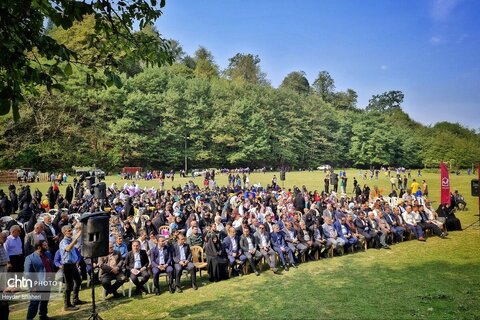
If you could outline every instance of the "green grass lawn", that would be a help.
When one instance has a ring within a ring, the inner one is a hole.
[[[165,291],[165,282],[160,283],[164,292],[159,296],[150,295],[116,299],[109,298],[103,302],[101,298],[101,287],[96,287],[99,314],[105,319],[215,318],[240,319],[266,318],[351,319],[480,319],[480,232],[478,228],[471,227],[463,231],[451,232],[446,240],[431,236],[426,242],[408,241],[392,246],[392,250],[375,250],[304,263],[297,269],[277,275],[265,270],[258,278],[252,274],[217,283],[209,283],[205,275],[202,279],[197,275],[198,291],[190,290],[188,281],[184,281],[185,289],[182,294],[171,294]],[[451,176],[452,189],[458,189],[466,198],[469,210],[457,213],[464,228],[477,220],[478,199],[470,196],[470,176]],[[324,174],[317,172],[288,172],[285,187],[306,185],[310,189],[322,190]],[[89,304],[72,313],[63,313],[62,301],[52,301],[49,305],[49,315],[58,319],[87,319],[90,311]],[[424,174],[429,184],[431,198],[439,204],[439,174]],[[26,314],[26,302],[11,306],[11,319],[24,319]],[[273,173],[261,174],[251,174],[250,183],[270,183]],[[358,179],[359,183],[376,184],[386,190],[390,183],[383,175],[379,181]],[[81,291],[81,300],[91,301],[89,288]],[[357,171],[349,170],[349,192],[352,187],[353,176]],[[157,186],[157,182],[141,182],[142,186]],[[47,183],[37,184],[43,192],[49,187]],[[226,176],[218,176],[219,184],[225,184]],[[106,182],[122,182],[110,176]],[[175,185],[189,180],[176,178]]]

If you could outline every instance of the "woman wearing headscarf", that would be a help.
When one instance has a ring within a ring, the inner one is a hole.
[[[207,259],[209,279],[212,282],[217,282],[228,278],[227,273],[227,257],[223,247],[217,235],[216,234],[212,234],[207,243],[205,249]]]
[[[135,231],[131,225],[130,221],[125,221],[124,226],[124,233],[123,238],[124,240],[127,245],[129,251],[131,250],[131,246],[134,239],[135,240],[136,239],[136,235]]]

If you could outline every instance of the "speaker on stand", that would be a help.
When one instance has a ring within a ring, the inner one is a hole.
[[[82,240],[81,253],[84,258],[90,258],[92,274],[98,258],[109,254],[109,215],[105,212],[95,212],[93,213],[85,213],[79,218],[79,222],[82,223]],[[98,314],[96,310],[95,299],[95,287],[93,282],[91,286],[92,292],[92,311],[89,320],[103,320]]]

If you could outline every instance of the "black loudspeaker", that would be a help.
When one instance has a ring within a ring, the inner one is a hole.
[[[104,212],[97,212],[95,213],[86,213],[81,216],[79,220],[82,224],[82,240],[81,253],[83,257],[96,258],[109,255],[109,216]]]
[[[281,181],[285,181],[286,179],[286,173],[283,169],[281,172],[280,170],[280,179]]]
[[[102,200],[106,199],[106,183],[104,182],[100,182],[94,185],[94,195],[96,199]]]
[[[480,197],[480,184],[479,179],[472,179],[471,182],[471,195],[475,197]]]

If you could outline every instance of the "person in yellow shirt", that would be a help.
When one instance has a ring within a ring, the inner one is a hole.
[[[414,178],[413,181],[411,185],[411,194],[414,195],[415,195],[420,188],[420,185]]]

